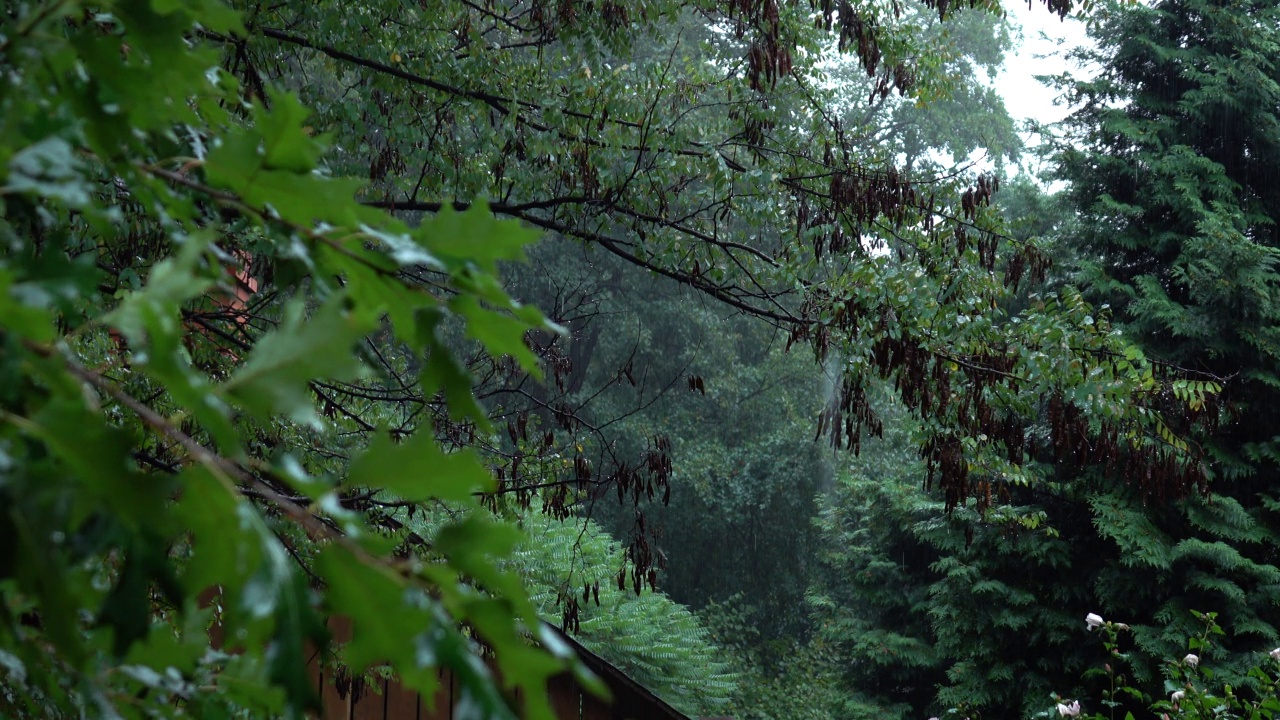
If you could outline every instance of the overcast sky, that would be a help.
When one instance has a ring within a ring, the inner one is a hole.
[[[1036,75],[1059,74],[1066,65],[1060,55],[1087,41],[1084,24],[1072,18],[1060,21],[1056,14],[1050,13],[1039,0],[1034,0],[1034,6],[1029,10],[1025,0],[1004,0],[1011,23],[1022,26],[1023,39],[1021,46],[1010,54],[996,82],[1012,117],[1019,122],[1025,119],[1034,119],[1044,122],[1052,122],[1062,119],[1067,114],[1068,108],[1054,105],[1055,92],[1035,79]]]
[[[1008,54],[1003,68],[994,83],[1004,99],[1007,109],[1019,128],[1028,120],[1051,123],[1061,120],[1069,113],[1070,108],[1056,103],[1057,92],[1035,79],[1037,75],[1055,75],[1069,69],[1079,74],[1079,70],[1065,60],[1065,55],[1078,46],[1089,42],[1083,22],[1069,17],[1063,21],[1047,10],[1041,0],[1033,0],[1034,6],[1029,9],[1026,0],[1003,0],[1011,24],[1021,28],[1022,43]],[[1036,176],[1043,170],[1033,153],[1026,153],[1013,171],[1025,170]],[[1023,137],[1029,149],[1039,144],[1040,139],[1023,132]]]

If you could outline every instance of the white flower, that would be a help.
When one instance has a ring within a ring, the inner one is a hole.
[[[1057,704],[1056,708],[1060,716],[1067,717],[1074,717],[1079,715],[1081,711],[1079,700],[1073,701],[1069,704]]]
[[[1198,667],[1199,659],[1198,655],[1192,654],[1188,654],[1183,658],[1182,662],[1192,668]]]
[[[1280,647],[1272,650],[1269,654],[1272,659],[1280,660]]]
[[[1171,697],[1171,701],[1176,704],[1183,700],[1185,696],[1185,691],[1179,690],[1172,693]]]
[[[1095,613],[1089,613],[1085,619],[1087,628],[1091,630],[1099,627],[1103,625],[1104,621],[1102,617]]]

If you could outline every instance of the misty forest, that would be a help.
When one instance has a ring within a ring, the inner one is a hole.
[[[1280,0],[567,0],[7,0],[0,15],[0,718],[304,718],[356,720],[1280,718]],[[1059,122],[1015,119],[1001,69],[1026,62],[1021,19],[1046,27]],[[1088,31],[1080,44],[1054,34],[1070,25]]]

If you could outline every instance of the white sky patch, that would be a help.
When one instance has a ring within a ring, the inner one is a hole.
[[[1083,68],[1067,55],[1080,46],[1093,46],[1093,41],[1088,37],[1085,23],[1075,17],[1060,19],[1038,0],[1029,8],[1026,0],[1003,0],[1008,19],[1021,33],[1021,41],[1006,56],[1005,61],[993,84],[1004,100],[1007,110],[1019,129],[1027,149],[1018,163],[1011,169],[1014,173],[1029,172],[1033,178],[1039,176],[1045,169],[1032,150],[1043,141],[1043,137],[1023,130],[1029,120],[1048,125],[1063,120],[1073,110],[1059,96],[1059,91],[1039,81],[1035,77],[1058,75],[1067,72],[1082,79],[1094,76],[1098,68]],[[1053,183],[1049,189],[1060,189],[1060,183]]]
[[[1016,122],[1030,119],[1049,124],[1063,119],[1069,112],[1069,108],[1057,103],[1057,91],[1036,80],[1036,75],[1057,75],[1068,69],[1077,70],[1064,56],[1076,47],[1089,43],[1084,23],[1072,17],[1060,21],[1056,14],[1049,12],[1038,0],[1030,10],[1024,0],[1004,0],[1010,23],[1021,26],[1023,38],[1020,46],[1010,52],[995,82],[995,86],[1004,98],[1007,109]]]

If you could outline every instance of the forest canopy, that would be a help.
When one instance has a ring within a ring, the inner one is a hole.
[[[680,477],[669,431],[625,420],[672,391],[717,396],[687,365],[653,372],[637,356],[672,357],[687,327],[734,317],[722,367],[741,361],[744,375],[804,359],[832,377],[823,401],[759,409],[855,454],[885,427],[882,392],[911,417],[924,480],[947,510],[992,509],[1021,489],[1057,481],[1044,467],[1098,469],[1116,489],[1159,500],[1190,495],[1208,481],[1205,449],[1190,437],[1212,419],[1221,377],[1149,359],[1081,291],[1047,282],[1051,256],[1037,238],[1010,232],[999,212],[1000,178],[949,170],[932,149],[963,155],[987,139],[1003,159],[1016,151],[1010,123],[983,114],[994,95],[973,78],[999,60],[972,50],[1003,33],[995,3],[576,2],[334,2],[263,4],[168,0],[83,3],[50,0],[9,5],[0,20],[0,436],[0,708],[19,717],[301,715],[319,701],[301,660],[310,647],[358,675],[384,668],[429,697],[444,666],[458,675],[463,705],[486,717],[514,717],[517,691],[529,718],[551,718],[545,679],[578,665],[543,620],[589,630],[602,581],[640,596],[653,591],[667,558],[645,517]],[[535,590],[522,543],[529,513],[576,520],[608,500],[634,524],[621,553],[605,550]],[[600,329],[611,298],[647,296],[672,320],[623,338]],[[934,144],[939,108],[966,118],[964,132]],[[331,646],[325,618],[349,617],[354,639]],[[691,450],[708,467],[731,459],[711,443]],[[213,624],[236,652],[209,645]]]

